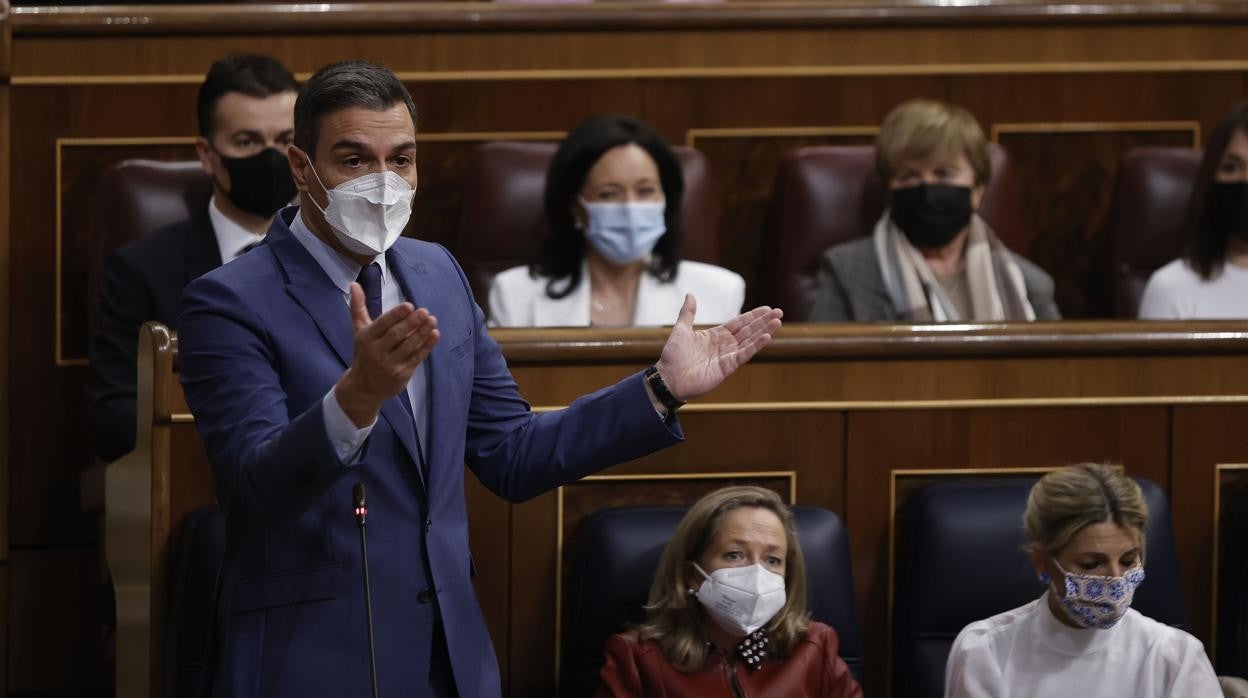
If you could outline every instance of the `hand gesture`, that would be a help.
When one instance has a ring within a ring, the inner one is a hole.
[[[713,328],[694,331],[693,326],[696,310],[696,299],[688,293],[676,323],[663,349],[657,367],[669,389],[678,400],[686,401],[710,392],[769,343],[773,336],[781,327],[782,310],[765,306],[755,308]]]
[[[405,301],[372,321],[369,316],[363,291],[359,284],[353,283],[349,286],[351,314],[354,332],[354,347],[352,363],[335,388],[337,399],[344,412],[358,428],[373,422],[385,401],[404,390],[418,366],[427,358],[440,337],[436,318],[423,308],[417,309]]]

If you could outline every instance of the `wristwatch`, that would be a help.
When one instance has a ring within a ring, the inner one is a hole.
[[[654,393],[657,398],[669,412],[674,412],[686,403],[676,398],[667,385],[660,373],[656,364],[647,368],[644,374],[644,378]]]

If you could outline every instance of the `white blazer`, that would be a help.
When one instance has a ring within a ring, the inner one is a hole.
[[[745,282],[740,275],[721,267],[693,261],[683,261],[678,264],[676,277],[670,282],[661,282],[650,273],[643,271],[639,283],[633,326],[669,326],[675,324],[686,293],[693,293],[697,302],[696,324],[720,324],[736,316],[744,303]],[[561,299],[552,299],[546,293],[547,277],[531,277],[528,266],[518,266],[505,270],[494,277],[489,294],[490,327],[584,327],[590,325],[590,289],[588,265],[583,263],[581,281],[571,293]]]

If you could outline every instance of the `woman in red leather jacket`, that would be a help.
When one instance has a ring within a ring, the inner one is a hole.
[[[805,564],[798,544],[792,512],[773,491],[755,487],[729,487],[704,496],[685,515],[664,552],[648,599],[646,621],[634,630],[612,636],[608,641],[599,697],[694,698],[721,696],[732,698],[775,696],[861,697],[861,689],[838,654],[838,634],[827,625],[810,620],[806,610]]]

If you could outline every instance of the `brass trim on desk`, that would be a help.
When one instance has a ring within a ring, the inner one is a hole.
[[[998,144],[1001,134],[1061,134],[1084,133],[1134,133],[1163,131],[1172,132],[1190,132],[1193,138],[1192,147],[1199,148],[1201,140],[1201,125],[1198,121],[1182,120],[1169,121],[1112,122],[1051,122],[993,123],[990,132],[990,140]]]
[[[515,69],[484,70],[394,71],[401,81],[411,83],[517,81],[630,80],[643,79],[714,79],[800,77],[868,77],[1080,74],[1133,73],[1239,72],[1248,71],[1248,60],[1209,60],[1205,61],[1091,61],[1056,63],[1034,62],[893,64],[776,66],[721,66],[653,68]],[[15,86],[140,85],[162,84],[197,85],[203,82],[203,74],[140,75],[117,75],[54,74],[50,75],[13,75],[10,83]],[[296,73],[297,80],[306,81],[312,73]]]

